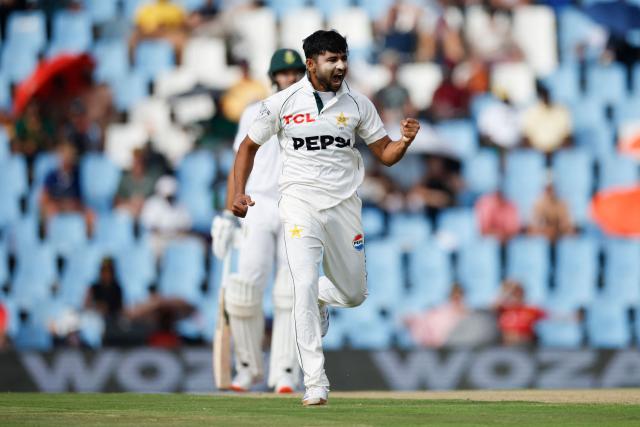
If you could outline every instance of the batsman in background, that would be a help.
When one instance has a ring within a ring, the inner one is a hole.
[[[227,312],[235,351],[236,374],[231,383],[231,389],[238,391],[247,391],[264,376],[262,345],[264,331],[263,294],[275,263],[277,267],[273,295],[274,313],[268,385],[278,393],[292,393],[298,381],[299,371],[295,350],[291,317],[293,297],[283,245],[282,228],[278,213],[278,180],[282,167],[277,139],[274,135],[255,158],[253,172],[244,189],[257,201],[257,206],[242,222],[241,240],[239,246],[238,273],[230,275],[225,287],[225,307]],[[273,54],[268,74],[279,92],[302,79],[306,66],[298,53],[288,49],[280,49]],[[228,178],[226,209],[222,215],[215,217],[212,226],[213,251],[216,257],[223,259],[230,249],[237,220],[231,211],[235,189],[232,169]],[[258,115],[261,103],[254,103],[243,112],[233,148],[237,151],[250,126]]]

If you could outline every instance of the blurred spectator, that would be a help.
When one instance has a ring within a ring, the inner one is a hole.
[[[523,117],[523,126],[522,131],[527,144],[538,150],[548,154],[564,146],[568,145],[571,141],[572,126],[570,113],[567,108],[560,104],[551,102],[549,90],[539,83],[536,88],[537,94],[539,99],[537,103],[525,111]]]
[[[428,61],[433,61],[445,66],[452,67],[462,61],[465,57],[466,51],[463,39],[460,32],[464,19],[461,13],[456,9],[452,8],[448,8],[443,11],[441,6],[434,2],[431,7],[427,6],[422,15],[418,29],[418,43],[415,62]]]
[[[399,58],[394,54],[390,52],[386,52],[382,57],[382,61],[388,70],[390,75],[390,81],[374,95],[373,101],[381,115],[383,122],[388,123],[394,123],[399,121],[406,117],[411,117],[415,116],[415,109],[411,103],[408,90],[398,80],[398,62]]]
[[[467,89],[471,95],[486,93],[488,91],[490,78],[488,65],[482,61],[479,57],[473,55],[464,59],[456,66],[454,74],[454,80],[464,82]]]
[[[232,85],[221,98],[221,105],[224,116],[229,120],[235,123],[239,121],[241,114],[248,105],[265,98],[269,95],[268,89],[261,81],[254,79],[250,76],[249,63],[241,60],[240,64],[242,72],[242,78]]]
[[[155,193],[145,202],[141,212],[140,219],[141,223],[146,229],[150,231],[150,242],[155,253],[160,258],[167,244],[171,241],[183,235],[189,231],[191,226],[191,219],[189,213],[185,207],[176,201],[177,183],[176,179],[169,175],[160,177],[155,186]]]
[[[358,192],[365,205],[373,205],[381,209],[386,215],[400,211],[404,208],[404,196],[401,191],[396,182],[382,172],[379,166],[372,166],[367,169],[365,178]]]
[[[445,67],[443,73],[443,79],[433,94],[431,105],[427,112],[429,118],[435,121],[445,120],[468,117],[471,94],[465,85],[458,79],[454,79],[453,69],[449,67]]]
[[[133,157],[131,169],[123,173],[116,195],[116,208],[125,209],[137,218],[139,216],[146,199],[152,195],[156,179],[154,175],[147,173],[143,149],[137,149],[133,151]]]
[[[92,310],[100,314],[108,324],[111,321],[117,321],[117,318],[121,315],[123,306],[123,295],[121,287],[116,279],[113,262],[110,258],[104,258],[101,264],[99,277],[97,282],[91,285],[87,292],[84,305],[85,309]]]
[[[476,55],[484,61],[490,63],[500,62],[514,60],[521,60],[522,54],[512,36],[512,20],[510,14],[505,12],[494,9],[480,8],[476,7],[475,9],[469,8],[466,12],[474,14],[471,16],[467,15],[467,21],[465,37],[473,55]]]
[[[501,294],[496,304],[496,309],[498,317],[498,326],[502,336],[502,343],[508,345],[533,344],[535,341],[535,334],[534,330],[535,324],[546,316],[545,312],[539,308],[525,303],[525,293],[523,288],[518,282],[511,280],[506,280],[503,284]]]
[[[146,174],[152,177],[154,182],[163,175],[168,175],[172,174],[172,169],[170,164],[166,157],[160,152],[155,149],[151,141],[147,141],[142,150]]]
[[[520,114],[517,108],[513,106],[506,92],[500,95],[500,102],[492,102],[481,111],[478,117],[478,129],[481,135],[481,140],[484,144],[497,147],[502,150],[508,150],[517,147],[521,141],[521,121]]]
[[[517,208],[514,203],[508,200],[500,190],[493,193],[486,194],[479,198],[475,206],[476,215],[481,233],[485,236],[491,236],[497,239],[503,244],[519,233],[521,226]]]
[[[376,32],[383,41],[384,49],[389,49],[397,52],[404,61],[412,60],[416,50],[418,38],[418,24],[422,14],[422,10],[418,5],[408,1],[400,0],[396,0],[389,8],[386,14],[375,26]]]
[[[536,202],[534,206],[533,218],[529,230],[530,234],[541,235],[554,242],[563,236],[575,233],[575,228],[569,210],[565,202],[556,195],[553,184],[551,182],[546,185],[544,192]]]
[[[411,206],[412,210],[420,206],[424,207],[428,217],[434,225],[438,214],[442,210],[456,205],[457,197],[463,185],[462,179],[460,175],[460,165],[458,161],[435,155],[429,155],[426,159],[426,171],[425,175],[420,182],[411,189],[408,195],[408,201]]]
[[[449,299],[441,305],[427,310],[424,312],[406,317],[404,321],[415,343],[421,346],[439,348],[446,344],[452,333],[456,327],[463,319],[469,315],[470,311],[466,306],[464,302],[464,293],[462,288],[458,285],[454,285],[450,293]]]
[[[188,17],[187,22],[193,36],[204,37],[225,37],[227,29],[226,28],[227,24],[215,3],[215,0],[207,0],[203,5],[193,11]]]
[[[175,3],[170,0],[157,0],[153,3],[143,4],[136,12],[135,20],[136,30],[132,36],[131,41],[132,51],[139,41],[146,39],[164,39],[171,43],[174,47],[179,62],[184,45],[188,39],[187,24],[187,16],[185,11],[180,5]]]
[[[68,121],[63,129],[65,138],[74,145],[79,155],[89,151],[102,151],[102,131],[100,127],[96,122],[91,120],[84,104],[80,100],[76,100],[71,103]]]
[[[84,214],[89,234],[91,232],[94,220],[94,214],[83,204],[81,196],[79,173],[79,168],[77,164],[77,155],[75,147],[70,143],[65,141],[58,146],[57,151],[59,158],[59,167],[48,174],[45,179],[40,202],[42,215],[45,222],[50,218],[58,213],[71,212],[76,212]]]
[[[14,151],[24,154],[29,164],[31,164],[39,152],[52,149],[54,145],[55,131],[55,125],[45,113],[43,112],[39,103],[32,101],[26,107],[22,116],[16,120],[14,128],[15,135],[14,144]]]
[[[8,314],[7,310],[4,305],[0,301],[0,352],[8,347],[8,339],[7,335],[8,325]]]

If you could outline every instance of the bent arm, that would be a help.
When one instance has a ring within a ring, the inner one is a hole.
[[[233,168],[234,183],[233,184],[234,193],[232,205],[232,211],[236,216],[244,218],[245,217],[249,206],[253,206],[255,204],[248,195],[245,194],[247,181],[252,169],[256,153],[260,146],[254,142],[246,135],[238,150]]]
[[[413,141],[420,128],[419,123],[414,119],[405,119],[401,121],[401,138],[396,141],[392,141],[387,134],[375,142],[368,145],[369,148],[377,159],[386,166],[391,166],[396,163],[402,158]]]

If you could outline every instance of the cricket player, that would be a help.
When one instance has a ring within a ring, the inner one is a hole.
[[[275,135],[255,157],[253,172],[245,188],[258,203],[258,207],[250,212],[242,222],[241,240],[239,246],[238,273],[230,276],[225,288],[225,308],[229,316],[229,323],[235,351],[236,374],[231,383],[231,388],[236,391],[247,391],[263,377],[262,343],[264,331],[264,315],[262,309],[263,294],[275,262],[276,276],[273,292],[274,316],[268,385],[278,393],[292,393],[299,379],[299,371],[293,338],[291,315],[293,304],[293,294],[283,246],[282,231],[277,204],[279,198],[278,179],[281,170],[280,147]],[[304,76],[305,65],[298,53],[290,49],[280,49],[273,54],[268,74],[279,92],[300,80]],[[234,193],[233,169],[228,177],[226,211],[214,219],[211,230],[214,254],[220,259],[224,258],[230,247],[237,220],[231,212]],[[248,107],[242,114],[234,146],[236,151],[261,108],[259,102]]]
[[[325,335],[328,327],[328,306],[351,307],[360,305],[367,295],[364,248],[364,237],[361,220],[361,201],[355,192],[364,178],[362,157],[354,146],[356,134],[362,138],[375,157],[389,167],[401,159],[419,131],[419,123],[414,119],[401,120],[401,138],[394,142],[388,137],[381,120],[371,101],[350,88],[344,80],[348,71],[346,39],[336,32],[320,30],[307,37],[303,43],[307,72],[305,79],[262,101],[259,113],[239,148],[234,165],[235,193],[232,209],[235,216],[244,217],[261,202],[249,195],[246,187],[258,149],[274,135],[278,137],[283,163],[279,181],[279,215],[284,228],[286,255],[293,285],[293,322],[296,350],[306,388],[302,405],[322,405],[328,401],[329,382],[325,372],[321,338]],[[326,277],[319,280],[319,266],[321,261]]]

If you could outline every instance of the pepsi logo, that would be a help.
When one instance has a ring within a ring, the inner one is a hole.
[[[363,250],[364,246],[364,238],[362,234],[357,234],[352,241],[353,246],[355,250],[359,251]]]

